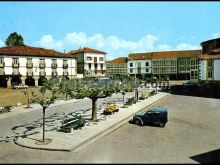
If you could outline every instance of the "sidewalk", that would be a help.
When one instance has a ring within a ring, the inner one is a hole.
[[[112,115],[107,116],[106,120],[102,120],[93,125],[83,127],[83,128],[76,130],[75,130],[70,133],[64,133],[56,131],[49,131],[45,133],[45,138],[53,139],[52,140],[52,142],[46,145],[39,145],[35,144],[36,140],[38,139],[42,139],[42,132],[31,135],[24,138],[20,137],[14,141],[18,145],[30,148],[39,149],[49,150],[62,151],[69,151],[78,152],[80,151],[90,144],[109,133],[118,128],[127,122],[133,115],[135,113],[144,109],[145,108],[152,106],[160,101],[164,98],[169,95],[168,93],[160,92],[158,92],[158,94],[144,100],[142,100],[135,104],[126,108],[120,108],[119,112],[115,113]]]

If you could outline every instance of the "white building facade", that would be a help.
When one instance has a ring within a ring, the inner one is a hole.
[[[142,59],[144,60],[129,60],[127,63],[128,74],[130,75],[139,74],[143,75],[150,74],[152,73],[151,68],[151,60],[149,59],[145,60],[147,59]]]
[[[40,48],[36,48],[27,46],[13,46],[9,47],[0,48],[0,79],[1,83],[0,86],[4,87],[8,87],[20,84],[20,83],[32,86],[41,86],[44,79],[48,80],[52,78],[59,80],[63,78],[70,79],[75,78],[77,73],[76,68],[76,60],[70,55],[50,50]]]
[[[101,51],[96,50],[91,48],[82,48],[84,49],[75,50],[68,53],[72,55],[72,56],[76,58],[77,62],[77,74],[82,74],[84,78],[85,77],[102,77],[106,76],[106,53]]]

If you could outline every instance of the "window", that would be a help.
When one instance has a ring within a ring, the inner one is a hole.
[[[13,64],[18,64],[18,58],[13,58]]]
[[[56,64],[57,63],[57,59],[52,59],[52,64]]]
[[[88,66],[89,66],[89,70],[91,70],[91,63],[89,63]]]
[[[133,73],[133,69],[130,69],[130,73]]]
[[[91,59],[93,58],[88,56],[87,59],[89,61],[93,60]]]
[[[99,61],[103,61],[103,57],[101,57],[100,56]]]
[[[101,70],[103,70],[103,64],[100,64]]]
[[[130,63],[130,67],[133,67],[133,63]]]
[[[208,67],[212,67],[212,60],[208,60]]]
[[[149,62],[147,62],[146,61],[145,66],[149,66]]]
[[[3,64],[4,62],[4,58],[0,58],[0,64]]]
[[[95,66],[95,70],[97,70],[97,64],[93,65]]]
[[[212,71],[208,71],[208,78],[211,79],[213,78],[213,72]]]
[[[149,69],[147,67],[146,70],[147,74],[149,71]]]

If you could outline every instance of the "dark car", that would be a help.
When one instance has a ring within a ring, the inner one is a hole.
[[[134,115],[132,119],[128,122],[133,123],[138,125],[153,124],[157,124],[161,127],[164,127],[168,120],[168,112],[167,108],[160,107],[156,107],[152,109],[147,111],[140,112]]]

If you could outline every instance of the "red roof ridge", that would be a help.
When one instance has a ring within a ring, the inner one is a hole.
[[[73,54],[72,55],[83,52],[88,53],[93,53],[104,54],[108,54],[105,52],[101,51],[91,48],[87,47],[83,47],[85,48],[82,48],[75,50],[70,51],[69,54]]]
[[[0,54],[2,55],[6,55],[23,56],[35,56],[52,57],[58,57],[62,58],[63,57],[72,58],[74,57],[67,53],[62,53],[54,50],[52,49],[48,49],[37,47],[35,47],[24,45],[20,46],[11,46],[1,47],[0,50]]]

